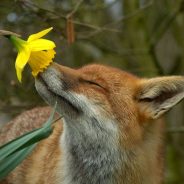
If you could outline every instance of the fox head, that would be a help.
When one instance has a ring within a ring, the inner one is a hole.
[[[88,119],[95,119],[97,118],[103,128],[103,123],[107,125],[108,119],[112,122],[117,122],[116,125],[112,124],[109,124],[110,127],[116,126],[124,134],[130,134],[130,136],[140,138],[143,132],[143,128],[145,124],[159,118],[163,114],[184,98],[184,77],[178,76],[164,77],[160,77],[148,79],[141,79],[133,75],[118,69],[101,65],[91,65],[83,67],[79,69],[73,69],[56,64],[52,64],[44,73],[40,74],[36,80],[36,89],[46,102],[53,106],[57,100],[57,111],[65,117],[66,121],[76,121],[81,118]]]

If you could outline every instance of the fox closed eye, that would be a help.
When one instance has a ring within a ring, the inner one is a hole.
[[[85,80],[85,82],[91,85],[97,86],[98,87],[106,91],[106,90],[103,86],[96,82],[95,81]]]

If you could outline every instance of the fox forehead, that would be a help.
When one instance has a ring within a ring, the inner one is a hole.
[[[89,77],[99,78],[103,78],[107,79],[108,78],[111,80],[115,80],[120,81],[130,79],[134,80],[138,78],[132,74],[129,73],[125,71],[121,70],[117,68],[112,67],[98,64],[90,64],[92,65],[87,65],[80,68],[77,70],[84,74],[89,75]]]
[[[63,81],[64,85],[71,90],[73,90],[79,93],[81,88],[85,88],[85,92],[87,92],[86,89],[90,90],[90,86],[85,84],[83,80],[90,82],[95,82],[100,85],[100,86],[105,88],[105,90],[111,92],[113,95],[113,92],[117,92],[121,90],[125,91],[123,92],[124,94],[128,93],[129,94],[133,92],[136,85],[139,81],[138,77],[125,71],[115,68],[108,66],[96,64],[90,64],[92,65],[87,65],[81,68],[74,70],[66,70],[64,71],[61,69],[64,76]],[[100,92],[99,90],[98,93]]]

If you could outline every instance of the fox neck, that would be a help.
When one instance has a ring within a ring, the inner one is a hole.
[[[122,183],[118,177],[124,177],[123,182],[125,184],[127,178],[127,183],[130,183],[131,180],[128,176],[129,169],[134,167],[129,167],[128,163],[132,163],[130,159],[127,155],[131,155],[119,149],[118,144],[118,133],[117,128],[114,123],[107,120],[103,119],[104,123],[93,117],[91,118],[83,118],[83,120],[79,120],[73,121],[65,119],[64,124],[64,131],[61,142],[63,151],[63,166],[64,171],[63,176],[63,184],[92,184],[96,183],[105,184],[115,184]]]

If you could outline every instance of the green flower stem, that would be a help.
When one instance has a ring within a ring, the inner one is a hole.
[[[8,37],[12,43],[13,43],[19,53],[25,46],[26,44],[26,41],[15,36],[12,35],[8,36]]]

